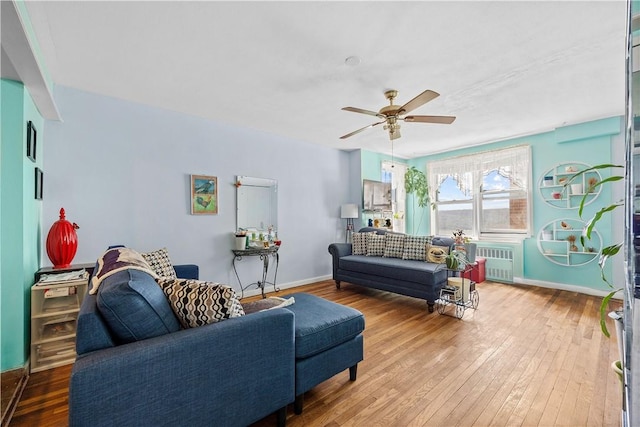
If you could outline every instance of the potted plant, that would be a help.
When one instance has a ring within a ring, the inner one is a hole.
[[[475,256],[477,247],[476,243],[471,243],[470,238],[466,236],[463,229],[457,229],[452,233],[454,241],[454,249],[461,251],[465,253],[468,265],[475,262]]]
[[[466,252],[461,250],[453,249],[446,255],[445,259],[445,263],[448,269],[453,270],[460,271],[464,270],[469,263],[467,257]]]
[[[415,222],[415,214],[416,204],[421,208],[423,208],[420,217],[417,228],[419,229],[424,215],[424,208],[431,202],[426,175],[414,166],[411,166],[406,172],[404,178],[405,184],[405,190],[407,195],[411,194],[413,198],[412,233],[414,235],[416,231]]]
[[[601,272],[601,278],[611,290],[603,299],[600,306],[600,324],[602,332],[607,337],[611,337],[606,325],[606,319],[608,315],[608,304],[615,294],[623,290],[614,286],[606,276],[605,271],[605,267],[608,259],[617,254],[623,246],[623,243],[616,243],[605,247],[600,252],[600,256],[598,262]],[[581,245],[585,247],[585,239],[590,241],[593,230],[598,221],[606,214],[611,212],[617,208],[624,205],[624,201],[620,200],[598,210],[591,219],[586,222],[586,225],[580,238]],[[580,202],[578,214],[583,219],[583,210],[590,193],[594,191],[599,186],[609,183],[613,183],[624,179],[623,175],[613,175],[599,181],[589,179],[588,186],[589,191],[585,192]],[[564,186],[570,185],[571,182],[586,173],[602,169],[606,169],[625,168],[621,165],[609,164],[599,164],[578,172],[570,177]]]

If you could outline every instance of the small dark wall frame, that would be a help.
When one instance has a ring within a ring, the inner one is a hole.
[[[38,200],[42,200],[43,196],[43,172],[40,168],[36,167],[35,170],[35,199]]]
[[[34,125],[32,121],[28,121],[27,126],[27,139],[26,137],[27,145],[26,150],[27,156],[31,161],[36,162],[37,136],[37,132]]]

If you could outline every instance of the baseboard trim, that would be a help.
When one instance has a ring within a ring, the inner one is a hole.
[[[530,285],[573,292],[583,293],[583,294],[601,297],[605,297],[609,292],[607,291],[580,286],[562,283],[536,280],[531,280],[518,277],[514,277],[514,283],[519,284]],[[617,299],[622,299],[622,292],[618,292],[614,298]]]
[[[286,283],[282,284],[277,283],[277,287],[281,290],[293,288],[322,281],[328,280],[332,280],[332,275],[328,275],[324,276],[320,276]],[[252,296],[260,295],[261,293],[260,289],[253,289],[249,290],[245,290],[244,294],[244,298]],[[265,293],[273,293],[273,285],[268,285],[265,288]]]
[[[1,422],[1,427],[8,427],[12,417],[16,409],[29,378],[29,361],[27,361],[25,365],[21,368],[0,373],[0,383],[2,383],[2,393],[11,393],[11,397],[6,408],[3,408]],[[5,389],[4,386],[9,381],[13,383],[16,376],[18,376],[18,381]]]

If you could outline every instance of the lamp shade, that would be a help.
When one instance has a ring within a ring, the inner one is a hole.
[[[341,218],[346,219],[351,219],[358,218],[359,213],[358,212],[358,205],[356,204],[345,204],[341,206]]]

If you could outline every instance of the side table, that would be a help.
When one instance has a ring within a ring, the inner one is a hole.
[[[240,285],[242,295],[241,298],[244,298],[244,290],[252,286],[256,286],[261,290],[262,298],[265,298],[264,288],[266,284],[271,284],[276,292],[280,290],[276,285],[277,272],[279,263],[279,256],[278,252],[279,246],[272,246],[268,248],[252,248],[240,250],[232,249],[234,255],[233,262],[232,261],[234,271]],[[254,256],[259,256],[263,263],[262,279],[244,286],[243,286],[236,268],[236,262],[241,261],[245,257],[251,257]],[[275,269],[273,282],[268,282],[267,279],[270,261],[270,257],[275,259]]]

